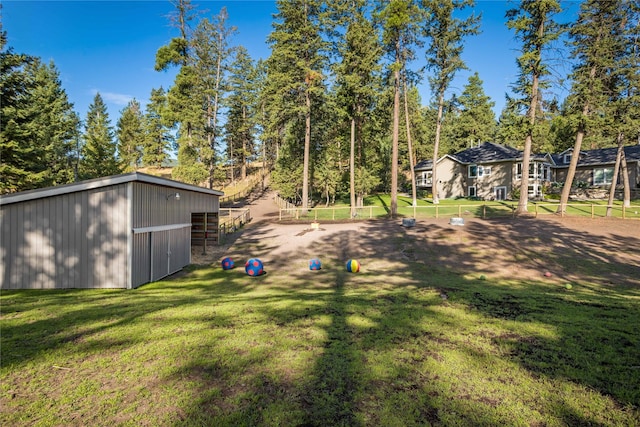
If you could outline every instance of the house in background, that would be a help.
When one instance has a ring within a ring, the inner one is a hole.
[[[617,152],[617,147],[600,149],[581,151],[574,179],[574,183],[579,182],[583,182],[590,187],[603,187],[608,188],[612,183],[613,175]],[[632,189],[640,189],[640,144],[624,147],[624,150],[630,187]],[[553,169],[554,173],[554,181],[561,182],[565,181],[573,153],[573,149],[569,149],[561,153],[552,156],[554,163]],[[618,186],[622,186],[621,177],[619,175],[617,183]]]
[[[522,152],[516,149],[489,142],[480,145],[455,154],[448,154],[437,160],[437,173],[439,198],[474,197],[487,200],[505,200],[510,197],[514,188],[519,188],[522,177]],[[529,193],[531,198],[540,196],[543,185],[551,181],[551,174],[552,158],[548,155],[532,155],[530,164],[529,177]],[[418,163],[414,169],[416,174],[417,188],[432,191],[432,161],[428,160]]]
[[[486,200],[503,200],[511,198],[514,190],[519,190],[522,178],[522,151],[490,142],[486,142],[478,146],[470,148],[455,154],[444,155],[436,162],[439,198],[475,197]],[[564,182],[571,159],[572,149],[558,154],[531,154],[528,183],[530,199],[541,197],[543,187],[553,182]],[[581,151],[574,182],[583,181],[586,185],[606,187],[611,184],[616,157],[617,148]],[[625,155],[627,162],[630,185],[632,189],[640,188],[640,145],[625,147]],[[432,173],[433,167],[431,159],[417,164],[414,169],[416,174],[417,188],[433,191]]]
[[[141,173],[132,173],[0,196],[0,289],[117,288],[131,289],[174,273],[191,263],[191,245],[197,239],[209,239],[217,242],[219,203],[221,192]]]

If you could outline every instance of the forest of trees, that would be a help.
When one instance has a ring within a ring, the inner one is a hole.
[[[279,0],[268,42],[272,54],[264,60],[254,60],[244,47],[233,44],[237,29],[229,24],[226,8],[208,17],[189,0],[173,0],[175,10],[170,18],[176,36],[156,52],[155,70],[175,69],[177,73],[172,87],[152,89],[146,107],[133,99],[113,124],[101,95],[97,93],[85,118],[78,116],[64,90],[54,63],[44,64],[39,58],[16,52],[7,43],[7,35],[0,27],[0,158],[0,195],[137,170],[141,167],[161,167],[174,153],[178,161],[171,174],[177,180],[213,188],[233,177],[246,177],[249,163],[258,162],[271,171],[271,185],[281,196],[308,208],[310,203],[330,203],[338,197],[350,198],[352,208],[362,204],[365,195],[378,191],[390,193],[392,214],[397,207],[397,191],[415,192],[412,167],[420,160],[440,157],[489,140],[523,150],[525,158],[532,153],[619,146],[640,143],[640,6],[633,0],[584,0],[575,23],[557,22],[563,4],[557,0],[519,0],[504,19],[521,49],[513,55],[520,71],[499,117],[493,116],[494,101],[484,93],[482,77],[462,61],[466,41],[482,31],[482,17],[474,13],[474,0]],[[460,70],[472,72],[463,88],[457,94],[449,85]],[[559,50],[572,72],[565,76],[558,76]],[[421,99],[417,88],[428,81],[433,99]],[[564,100],[555,99],[553,88],[561,86],[571,89]],[[518,208],[526,211],[526,190]],[[418,57],[427,64],[422,69],[416,65]],[[436,190],[432,202],[439,203]]]

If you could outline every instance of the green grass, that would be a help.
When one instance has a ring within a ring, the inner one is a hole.
[[[518,201],[485,201],[465,198],[457,199],[441,199],[439,204],[435,205],[428,199],[417,199],[417,206],[413,207],[411,198],[406,196],[398,195],[398,216],[421,218],[450,217],[454,216],[488,218],[511,217],[518,205]],[[307,211],[300,209],[302,208],[282,210],[283,219],[293,218],[309,220],[342,220],[349,219],[350,213],[349,203],[340,199],[334,206],[326,207],[321,204]],[[386,218],[390,213],[390,194],[377,194],[364,197],[364,207],[357,208],[357,218]],[[607,202],[599,200],[591,201],[572,201],[566,206],[566,216],[575,216],[601,218],[606,217],[607,209]],[[528,212],[533,215],[538,215],[542,216],[556,213],[558,203],[554,201],[530,201],[528,205]],[[640,219],[640,204],[634,201],[631,208],[624,209],[624,218],[629,219]],[[611,217],[623,218],[622,201],[614,201]]]
[[[635,286],[610,284],[606,281],[575,281],[572,289],[547,281],[498,280],[465,273],[449,267],[430,267],[415,261],[389,262],[363,256],[361,273],[345,273],[342,259],[323,259],[323,270],[308,272],[305,260],[287,259],[266,268],[269,274],[253,279],[240,268],[226,272],[217,267],[191,267],[184,275],[130,290],[2,291],[1,314],[0,426],[90,425],[95,426],[239,426],[243,425],[394,426],[429,425],[508,426],[561,426],[574,425],[629,426],[640,424],[640,289]],[[637,277],[618,277],[616,283],[637,283]],[[576,271],[586,268],[578,257],[572,260]],[[598,270],[590,258],[589,271]],[[605,257],[596,259],[605,267]]]

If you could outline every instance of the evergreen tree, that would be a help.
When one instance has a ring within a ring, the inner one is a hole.
[[[433,204],[439,203],[437,171],[436,164],[438,159],[441,128],[445,103],[445,94],[458,70],[466,68],[461,56],[464,47],[463,40],[466,36],[478,33],[478,27],[479,17],[472,15],[463,20],[454,17],[454,13],[473,6],[473,0],[423,0],[423,4],[429,11],[429,18],[425,21],[424,30],[430,40],[430,44],[426,53],[427,61],[427,68],[433,71],[434,75],[428,79],[437,103],[438,112],[436,120],[436,128],[434,144],[432,177],[433,187]]]
[[[572,73],[572,92],[568,101],[576,128],[575,141],[572,156],[557,212],[561,214],[565,212],[576,169],[584,136],[590,128],[601,128],[608,112],[608,104],[611,100],[613,69],[617,67],[624,51],[623,26],[619,24],[626,18],[621,1],[590,0],[582,4],[578,20],[571,28],[570,33],[573,48],[572,55],[577,61]]]
[[[116,132],[118,153],[122,166],[124,172],[136,171],[140,166],[145,137],[145,132],[143,120],[143,116],[139,102],[133,98],[123,110],[117,124]]]
[[[272,47],[272,53],[268,61],[268,92],[273,108],[269,114],[280,132],[286,131],[292,159],[302,158],[302,175],[301,202],[304,209],[308,208],[309,194],[312,127],[312,116],[315,105],[324,94],[324,72],[327,61],[325,50],[326,42],[321,35],[321,0],[297,0],[293,1],[277,0],[278,12],[275,16],[274,30],[267,39]],[[294,159],[294,163],[279,161],[275,167],[289,169],[300,161]],[[284,172],[282,176],[290,175]]]
[[[338,43],[338,50],[342,61],[335,66],[337,103],[341,108],[348,123],[349,143],[349,179],[351,216],[355,215],[357,206],[361,206],[366,193],[373,189],[360,186],[361,191],[357,193],[355,180],[357,167],[362,168],[366,166],[366,161],[363,144],[365,143],[364,132],[365,122],[371,113],[376,95],[379,91],[379,83],[381,67],[379,63],[382,52],[375,29],[371,22],[365,15],[365,1],[351,3],[351,7],[344,12],[349,18],[344,36]]]
[[[462,93],[458,98],[460,112],[455,125],[455,137],[457,144],[453,151],[458,151],[475,146],[481,143],[494,140],[496,128],[496,122],[494,113],[492,109],[495,103],[490,101],[490,97],[486,96],[483,90],[482,81],[477,72],[469,77],[467,85],[464,88]]]
[[[413,49],[418,40],[418,23],[422,18],[420,10],[412,0],[392,0],[380,2],[377,18],[383,25],[382,43],[386,52],[391,58],[390,70],[392,74],[393,88],[393,100],[391,156],[391,189],[390,212],[392,217],[397,215],[398,169],[399,147],[400,109],[401,73],[407,63],[414,58],[415,53]]]
[[[0,100],[1,98],[0,149],[2,160],[0,167],[0,193],[14,192],[72,182],[74,178],[74,152],[79,123],[78,117],[74,112],[61,85],[58,73],[53,63],[44,66],[38,58],[14,53],[9,47],[5,51],[6,41],[6,33],[0,31]]]
[[[516,36],[522,43],[522,54],[517,60],[520,73],[516,86],[514,90],[523,97],[520,101],[522,105],[527,105],[527,113],[526,132],[522,164],[522,174],[519,203],[516,212],[520,214],[527,214],[529,187],[529,165],[532,149],[534,130],[541,104],[541,89],[547,86],[543,78],[549,74],[548,66],[543,59],[543,50],[549,47],[550,43],[560,36],[562,28],[551,18],[561,10],[557,0],[521,0],[519,9],[512,9],[507,12],[507,27],[516,31]]]
[[[146,111],[144,123],[145,129],[145,137],[142,152],[142,163],[145,165],[160,168],[168,158],[167,152],[170,147],[172,141],[172,137],[163,117],[167,107],[167,102],[165,93],[162,87],[158,89],[152,89],[149,103],[146,107]]]
[[[201,125],[203,142],[200,152],[200,156],[208,171],[208,180],[209,188],[213,188],[214,181],[216,174],[216,159],[217,139],[220,133],[218,122],[218,117],[223,97],[228,90],[226,76],[233,50],[229,46],[230,40],[236,31],[235,27],[228,25],[228,14],[224,6],[218,15],[211,20],[205,19],[201,20],[193,34],[191,42],[193,55],[192,59],[196,77],[195,96],[197,105],[202,105],[204,121]]]
[[[241,180],[247,177],[247,161],[250,156],[256,154],[254,145],[257,102],[255,82],[256,72],[253,62],[247,51],[244,47],[238,47],[236,54],[236,58],[232,66],[229,80],[231,92],[227,100],[229,110],[225,127],[226,138],[230,158],[231,176],[234,180],[234,164],[239,165]]]
[[[117,149],[106,106],[100,94],[96,93],[93,101],[89,108],[85,122],[85,131],[83,135],[83,144],[79,171],[80,179],[86,179],[95,178],[113,175],[121,173],[122,171],[117,155]]]
[[[607,216],[610,216],[618,178],[617,170],[621,169],[623,182],[623,204],[626,208],[631,206],[631,197],[629,177],[623,146],[627,140],[640,143],[640,5],[636,2],[622,0],[619,11],[621,18],[618,22],[620,29],[621,40],[613,45],[623,47],[614,54],[617,58],[617,66],[612,68],[609,86],[610,99],[608,113],[611,118],[611,129],[617,142],[619,155],[614,172],[608,203]]]

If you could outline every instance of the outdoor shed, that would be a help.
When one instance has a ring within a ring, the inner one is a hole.
[[[175,273],[191,262],[192,228],[212,240],[217,239],[219,203],[221,192],[141,173],[130,173],[59,186],[0,196],[0,277],[2,289],[122,288],[130,289]]]

